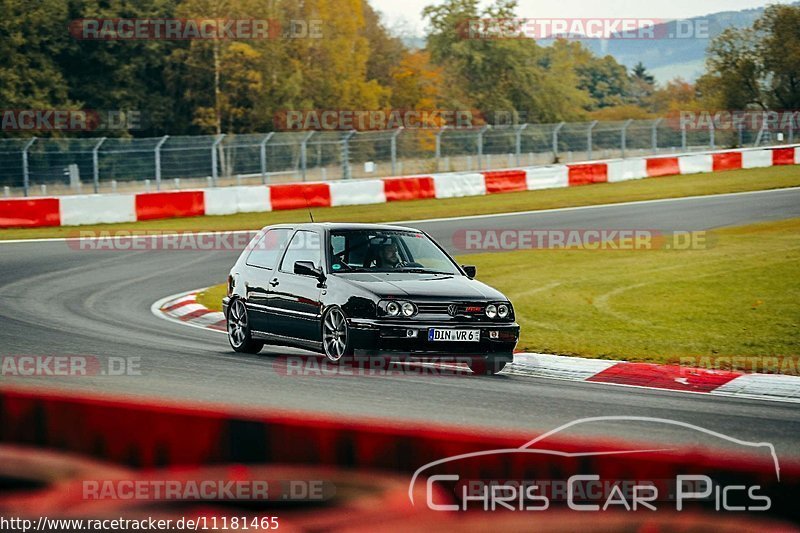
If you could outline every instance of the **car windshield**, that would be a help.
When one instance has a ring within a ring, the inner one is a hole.
[[[332,260],[331,267],[334,272],[364,271],[377,272],[399,271],[425,274],[429,273],[458,274],[458,270],[449,257],[424,234],[420,232],[397,230],[343,230],[331,232],[330,247]]]

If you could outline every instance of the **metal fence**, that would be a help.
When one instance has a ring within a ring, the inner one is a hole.
[[[462,129],[404,129],[364,132],[278,132],[259,134],[233,134],[214,136],[166,136],[158,138],[53,138],[0,139],[0,185],[5,196],[110,192],[129,190],[157,190],[310,180],[331,180],[455,171],[472,171],[588,160],[794,142],[795,128],[790,124],[785,131],[763,130],[715,131],[712,125],[703,130],[680,128],[666,119],[607,122],[540,124]]]

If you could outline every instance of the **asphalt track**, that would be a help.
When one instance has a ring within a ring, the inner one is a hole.
[[[73,377],[0,377],[0,383],[158,398],[186,399],[351,416],[445,423],[451,425],[509,429],[537,434],[583,417],[622,415],[664,418],[690,423],[743,440],[774,443],[781,459],[800,457],[800,410],[796,404],[721,397],[516,376],[493,377],[418,375],[371,376],[286,375],[285,349],[267,350],[258,356],[234,355],[223,335],[161,320],[149,311],[153,302],[165,296],[222,282],[238,251],[81,251],[63,241],[0,243],[0,356],[39,355],[78,355],[140,358],[141,375]],[[452,246],[451,235],[458,229],[546,228],[551,229],[645,228],[663,230],[699,230],[766,220],[800,217],[800,188],[771,191],[460,219],[422,221],[415,225],[428,231],[447,246]],[[662,424],[618,421],[585,425],[569,434],[690,446],[739,447],[698,433]]]

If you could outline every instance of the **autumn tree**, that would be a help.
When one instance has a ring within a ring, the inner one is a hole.
[[[800,109],[800,5],[771,5],[766,8],[764,14],[749,28],[728,28],[712,41],[707,51],[706,72],[698,81],[698,87],[704,100],[711,106],[724,109]]]

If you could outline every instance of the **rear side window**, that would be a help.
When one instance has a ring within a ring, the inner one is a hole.
[[[251,251],[246,261],[247,265],[267,269],[273,269],[275,264],[285,248],[292,231],[291,229],[274,229],[267,231],[255,245]]]

